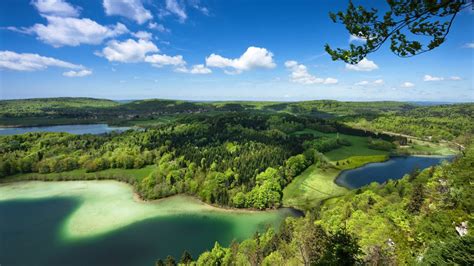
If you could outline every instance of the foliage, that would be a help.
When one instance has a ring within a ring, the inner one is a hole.
[[[367,9],[362,6],[356,6],[350,1],[346,12],[329,13],[333,22],[339,22],[343,23],[350,34],[364,40],[364,43],[359,45],[351,44],[349,50],[338,48],[334,50],[326,44],[325,49],[331,56],[333,60],[341,60],[351,64],[356,64],[366,57],[367,55],[376,51],[389,39],[391,43],[390,48],[392,52],[401,57],[409,57],[435,49],[444,42],[448,34],[456,16],[462,9],[471,7],[473,2],[458,0],[453,0],[449,1],[443,0],[437,1],[427,0],[419,1],[397,0],[388,0],[389,10],[382,14],[375,8]],[[427,38],[432,39],[425,44],[421,43]]]
[[[336,230],[341,224],[345,224],[348,232],[355,235],[365,254],[365,261],[379,261],[414,264],[420,261],[427,264],[443,264],[456,262],[461,263],[473,258],[465,253],[469,248],[471,231],[466,237],[460,237],[454,227],[467,220],[470,225],[473,221],[471,212],[474,202],[470,178],[474,173],[474,148],[471,144],[465,152],[464,156],[455,160],[452,164],[438,166],[408,175],[399,180],[393,180],[381,185],[375,183],[360,189],[351,192],[339,198],[326,202],[321,208],[317,222],[327,230]],[[451,252],[457,248],[461,252]]]
[[[301,128],[321,122],[310,118],[299,118],[288,115],[276,115],[228,113],[211,116],[199,115],[185,117],[166,125],[162,125],[142,131],[131,130],[120,134],[116,133],[101,135],[74,135],[63,133],[33,133],[0,137],[0,176],[35,173],[21,178],[49,179],[53,178],[52,173],[61,173],[82,170],[76,174],[66,178],[103,178],[103,175],[89,175],[109,169],[140,169],[151,164],[156,166],[152,173],[139,180],[124,178],[119,174],[115,177],[133,184],[137,192],[146,199],[155,199],[181,193],[196,195],[206,202],[214,204],[262,209],[280,206],[283,188],[312,163],[314,150],[305,150],[302,144],[308,137],[285,133],[276,129],[270,121],[286,121]]]
[[[331,263],[337,263],[331,265],[354,265],[347,263],[354,262],[359,262],[358,258],[361,253],[356,240],[350,235],[342,231],[331,234],[325,231],[322,227],[315,224],[313,219],[308,217],[304,218],[287,218],[283,223],[279,231],[275,231],[272,227],[262,234],[256,233],[253,238],[247,239],[240,243],[236,242],[232,243],[229,248],[223,248],[217,242],[212,249],[201,254],[197,260],[195,265],[327,265]],[[336,253],[345,257],[338,259],[330,257]]]

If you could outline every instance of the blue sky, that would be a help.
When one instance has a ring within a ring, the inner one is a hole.
[[[359,66],[348,66],[343,62],[333,62],[324,51],[324,43],[343,48],[349,45],[350,37],[343,25],[332,23],[327,12],[346,9],[347,1],[313,0],[259,0],[89,0],[2,0],[0,6],[0,99],[70,96],[80,96],[115,99],[165,98],[195,100],[272,100],[287,101],[319,99],[353,100],[474,101],[473,60],[474,42],[473,11],[464,11],[458,16],[445,44],[431,52],[407,59],[402,59],[391,53],[387,44],[378,52],[370,55]],[[366,6],[385,7],[384,1],[359,1]]]

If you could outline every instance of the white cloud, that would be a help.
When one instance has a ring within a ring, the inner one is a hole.
[[[35,0],[31,2],[41,14],[48,15],[64,17],[75,17],[79,16],[80,10],[63,0]]]
[[[466,43],[464,46],[465,48],[469,48],[474,49],[474,42],[469,42],[471,43]]]
[[[286,61],[285,63],[285,67],[289,70],[291,71],[290,77],[290,81],[293,82],[307,85],[316,84],[334,84],[338,83],[338,80],[333,78],[327,78],[325,79],[321,78],[317,78],[317,77],[310,74],[309,74],[306,66],[302,64],[298,64],[298,62],[296,61],[290,60],[292,61]]]
[[[83,69],[85,70],[73,71],[73,70],[66,72],[63,73],[63,76],[70,77],[82,77],[87,76],[92,74],[92,72],[91,70]]]
[[[438,77],[429,75],[425,75],[423,79],[425,81],[440,81],[444,80],[444,77]]]
[[[360,86],[362,86],[369,85],[369,81],[363,80],[365,81],[362,81],[355,83],[355,85]]]
[[[276,65],[273,60],[273,54],[264,48],[255,47],[251,46],[238,58],[232,59],[226,58],[219,55],[213,54],[206,58],[206,65],[209,67],[223,68],[228,69],[233,69],[230,71],[226,70],[226,73],[231,74],[238,74],[242,72],[257,68],[265,68],[270,69],[276,67]]]
[[[188,0],[190,6],[198,10],[202,13],[207,16],[209,15],[209,10],[208,8],[201,5],[200,0]]]
[[[178,67],[180,66],[184,66],[186,63],[181,55],[171,56],[170,56],[163,54],[154,54],[152,55],[144,57],[144,61],[152,64],[152,66],[157,67],[161,67],[169,65]]]
[[[44,70],[50,67],[55,67],[71,69],[77,70],[79,71],[70,71],[78,73],[82,72],[82,74],[87,73],[81,71],[89,71],[84,66],[71,63],[50,57],[41,56],[37,54],[27,53],[18,53],[10,51],[0,51],[0,69],[5,69],[19,71],[35,71]]]
[[[145,31],[139,31],[135,33],[132,33],[133,36],[139,39],[148,40],[149,40],[153,39],[153,35],[149,32]]]
[[[168,33],[171,31],[164,26],[164,25],[153,22],[151,22],[148,24],[148,28],[152,30],[156,30],[162,33]]]
[[[430,75],[425,75],[423,78],[424,81],[440,81],[447,80],[458,81],[462,80],[462,78],[458,76],[452,76],[447,78],[443,77],[432,76]]]
[[[374,81],[373,84],[376,85],[383,85],[384,84],[384,80],[382,79],[378,79]]]
[[[58,47],[66,45],[71,46],[77,46],[81,44],[100,44],[105,39],[117,36],[128,32],[128,29],[123,24],[118,23],[114,26],[103,26],[87,18],[80,19],[76,18],[69,18],[50,16],[45,16],[49,23],[46,25],[40,24],[36,24],[30,28],[23,30],[29,33],[35,33],[38,39],[55,47]]]
[[[384,84],[384,80],[382,79],[378,79],[373,81],[368,81],[364,80],[356,83],[353,85],[360,86],[379,86]]]
[[[153,18],[153,17],[149,10],[145,9],[141,1],[142,0],[103,0],[103,4],[106,14],[110,16],[113,15],[117,15],[122,16],[135,21],[139,24],[142,24],[147,21]]]
[[[403,88],[410,88],[415,86],[416,85],[410,82],[403,82],[400,86]]]
[[[176,0],[166,0],[165,5],[166,5],[166,9],[171,13],[177,16],[181,22],[183,22],[187,19],[187,15],[185,10],[185,6],[181,4]]]
[[[354,65],[348,64],[346,64],[346,69],[350,70],[359,71],[371,71],[379,68],[374,62],[365,58],[358,63]]]
[[[212,73],[212,70],[206,67],[202,64],[197,64],[199,65],[193,65],[191,69],[187,69],[189,68],[183,66],[176,69],[177,72],[187,73],[194,74],[208,74]]]
[[[361,37],[351,34],[350,33],[349,39],[349,43],[356,42],[365,42],[368,40],[365,38]]]
[[[96,53],[97,55],[105,57],[107,60],[112,61],[127,63],[144,61],[145,57],[148,53],[155,52],[159,51],[158,47],[150,41],[141,39],[137,41],[132,39],[128,39],[122,42],[115,40],[108,42],[107,46],[103,49],[101,53]]]

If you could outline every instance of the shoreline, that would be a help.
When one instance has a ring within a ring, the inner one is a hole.
[[[135,191],[133,186],[129,183],[113,179],[91,180],[78,179],[76,180],[43,180],[33,179],[31,180],[21,180],[15,181],[11,180],[4,182],[0,181],[0,187],[7,186],[10,184],[17,184],[35,182],[49,183],[54,182],[60,183],[73,182],[111,182],[127,186],[131,190],[132,196],[132,200],[137,203],[144,204],[158,204],[161,202],[178,198],[187,199],[194,201],[196,203],[201,205],[208,210],[213,212],[232,213],[239,213],[243,214],[248,213],[269,213],[278,211],[286,209],[290,211],[298,216],[304,216],[304,212],[294,207],[288,206],[283,206],[283,204],[277,208],[266,209],[262,210],[247,208],[235,208],[226,206],[222,206],[210,204],[203,201],[196,196],[187,194],[177,194],[157,199],[149,200],[144,199]]]
[[[411,157],[428,158],[438,158],[453,159],[457,156],[456,154],[452,155],[422,155],[418,154],[416,155],[389,155],[385,161],[375,162],[369,162],[363,165],[350,169],[345,169],[339,172],[337,176],[335,177],[334,182],[335,183],[339,186],[343,187],[349,190],[353,190],[366,186],[370,185],[369,184],[359,187],[351,187],[347,185],[345,185],[338,181],[343,173],[346,172],[361,168],[373,164],[382,164],[387,162],[395,158],[407,158]],[[396,180],[401,178],[388,178],[390,179],[378,184],[383,184],[389,180]],[[438,166],[442,161],[440,163],[430,166],[430,167],[435,166]],[[422,171],[428,168],[430,168],[428,167],[419,170],[423,170]],[[447,162],[451,163],[452,161],[451,159]],[[405,175],[409,174],[410,173],[406,173]],[[375,182],[377,181],[372,181]]]

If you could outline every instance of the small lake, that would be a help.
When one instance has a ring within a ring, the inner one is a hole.
[[[84,124],[80,125],[62,125],[52,126],[30,127],[20,127],[4,128],[0,128],[0,136],[5,135],[11,135],[22,134],[30,132],[65,132],[78,135],[87,134],[100,134],[107,133],[115,131],[118,132],[122,132],[131,128],[127,127],[112,127],[105,124]]]
[[[382,183],[390,179],[399,179],[417,169],[421,170],[440,163],[445,160],[450,161],[455,157],[453,156],[404,156],[402,157],[393,157],[384,162],[376,163],[371,163],[358,168],[344,171],[337,177],[335,181],[338,185],[353,189],[367,185],[373,182]]]
[[[257,231],[263,231],[269,226],[277,227],[285,217],[299,214],[291,209],[282,209],[264,212],[232,211],[216,208],[205,204],[191,197],[177,196],[154,202],[140,202],[133,198],[132,188],[128,185],[112,181],[91,181],[39,182],[34,181],[0,185],[0,264],[5,265],[145,265],[154,265],[157,259],[171,255],[179,260],[184,250],[188,250],[195,258],[199,254],[212,248],[216,240],[226,247],[233,240],[243,240],[251,236]]]

